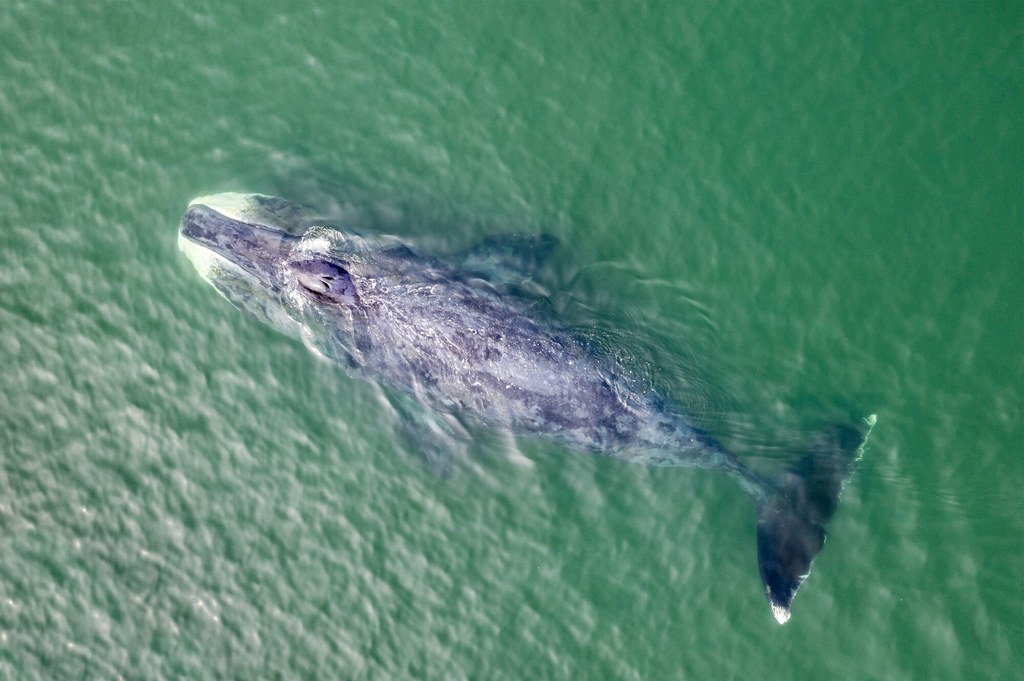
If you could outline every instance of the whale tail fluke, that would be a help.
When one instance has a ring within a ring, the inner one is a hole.
[[[837,508],[842,487],[852,472],[853,464],[859,459],[868,435],[876,420],[873,414],[858,424],[835,426],[828,431],[811,453],[776,478],[773,491],[757,501],[757,546],[759,570],[765,587],[765,592],[775,618],[781,624],[789,620],[792,601],[798,589],[809,573],[811,564],[824,545],[826,536],[825,527]]]

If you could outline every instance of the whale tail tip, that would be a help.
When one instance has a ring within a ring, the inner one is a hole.
[[[765,587],[765,593],[774,616],[781,625],[790,619],[792,599],[810,571],[811,564],[824,545],[826,537],[825,527],[837,508],[843,485],[852,472],[853,464],[861,457],[867,437],[876,421],[874,414],[854,425],[846,424],[834,426],[827,430],[812,452],[776,478],[773,491],[758,501],[757,509],[757,546],[759,570]]]

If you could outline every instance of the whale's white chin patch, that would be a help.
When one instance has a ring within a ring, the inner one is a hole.
[[[304,206],[292,203],[280,198],[257,193],[241,193],[227,192],[196,197],[190,201],[189,206],[203,205],[234,221],[281,230],[300,237],[315,217],[312,210]]]
[[[190,201],[189,206],[198,205],[204,205],[233,220],[245,222],[258,222],[262,212],[257,199],[263,195],[228,192],[218,194],[199,196]]]
[[[218,276],[226,270],[248,276],[239,266],[211,250],[191,241],[179,231],[178,236],[178,247],[187,257],[201,277],[208,283],[213,284]]]

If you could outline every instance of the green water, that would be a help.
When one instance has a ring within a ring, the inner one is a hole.
[[[1024,249],[1024,7],[1019,3],[426,3],[6,2],[0,12],[0,679],[160,678],[525,679],[998,679],[1020,667],[1024,630],[1024,450],[1022,440]],[[776,625],[759,590],[751,504],[730,480],[690,470],[655,471],[484,432],[450,478],[440,478],[418,459],[371,385],[351,381],[292,341],[242,316],[204,284],[175,246],[177,222],[189,198],[226,190],[274,193],[443,251],[506,231],[545,231],[563,244],[536,280],[562,318],[617,351],[755,467],[777,472],[824,421],[842,414],[877,412],[880,423],[787,626]]]

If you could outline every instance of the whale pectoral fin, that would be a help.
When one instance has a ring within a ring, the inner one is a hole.
[[[460,457],[465,457],[468,451],[469,437],[461,423],[452,415],[434,412],[413,397],[389,395],[386,398],[394,412],[399,431],[412,450],[421,456],[429,469],[440,478],[449,479],[453,473],[456,460]]]
[[[868,435],[876,420],[873,414],[857,426],[842,425],[831,429],[811,453],[776,479],[774,492],[757,502],[757,545],[759,569],[773,614],[780,624],[789,620],[792,601],[797,591],[810,572],[811,564],[824,545],[826,537],[825,527],[836,510],[843,485],[850,475],[854,464],[860,457]]]
[[[512,285],[520,283],[538,271],[558,244],[557,238],[546,234],[532,235],[511,233],[488,237],[461,256],[460,265],[463,269],[479,274],[495,285]]]
[[[403,420],[403,428],[407,438],[424,460],[427,466],[434,474],[443,479],[449,479],[453,474],[456,460],[461,456],[465,456],[467,449],[466,441],[457,436],[454,428],[445,420],[431,415],[424,418]]]

